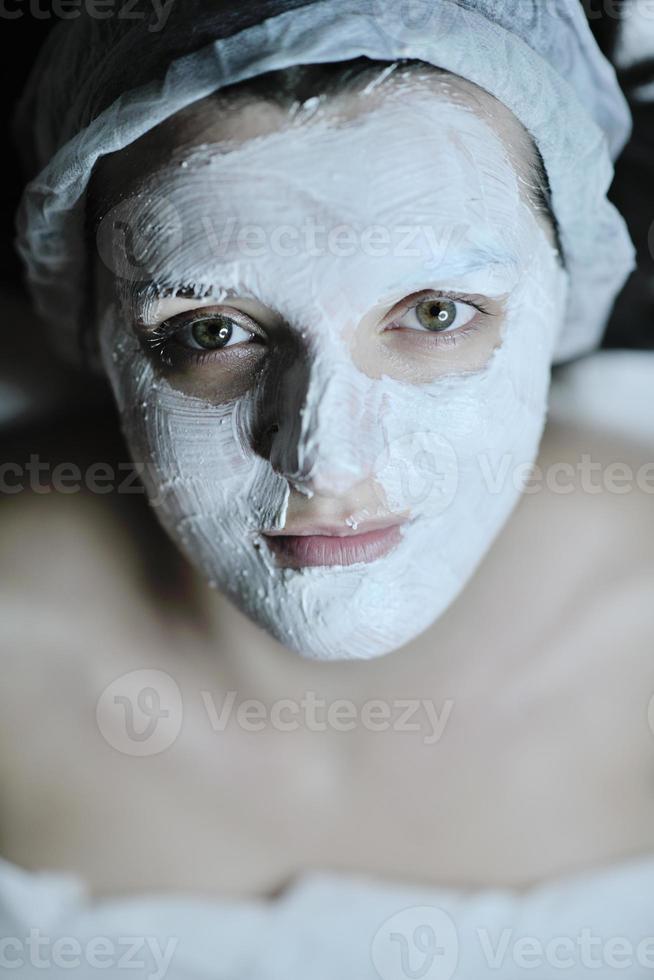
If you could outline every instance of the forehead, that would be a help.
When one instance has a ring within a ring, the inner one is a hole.
[[[533,146],[524,128],[508,109],[481,88],[455,75],[414,69],[392,74],[377,86],[363,85],[354,90],[312,99],[301,105],[286,106],[254,96],[216,94],[195,103],[165,121],[126,148],[101,159],[96,166],[90,189],[91,207],[98,214],[150,175],[165,167],[172,157],[180,157],[208,143],[228,154],[256,140],[259,150],[266,135],[285,134],[287,151],[286,164],[293,164],[293,143],[321,127],[330,129],[333,155],[336,159],[347,134],[351,143],[357,129],[364,141],[373,127],[363,125],[367,120],[396,127],[387,138],[398,143],[407,129],[414,128],[416,135],[428,137],[430,124],[437,127],[446,123],[435,110],[449,108],[449,126],[469,127],[473,117],[486,126],[485,139],[500,142],[523,187],[529,184],[530,171],[535,161]],[[408,161],[396,158],[397,169]],[[422,109],[422,117],[411,109]]]
[[[138,288],[138,304],[189,286],[202,295],[249,296],[299,322],[306,319],[309,297],[314,318],[346,322],[408,287],[425,288],[429,279],[449,288],[497,296],[508,291],[529,262],[539,232],[523,196],[524,183],[512,158],[520,146],[512,141],[518,126],[506,109],[476,88],[434,76],[427,79],[410,79],[317,100],[289,109],[258,100],[204,99],[157,128],[132,146],[104,162],[98,176],[104,194],[124,197],[131,230],[136,233],[139,254],[147,255],[146,285]]]

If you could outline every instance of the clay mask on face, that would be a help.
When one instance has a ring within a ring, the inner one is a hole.
[[[106,304],[101,325],[102,349],[134,458],[146,462],[148,492],[165,527],[206,578],[287,647],[314,658],[369,658],[394,650],[427,628],[454,600],[477,566],[520,495],[518,470],[535,459],[544,423],[552,353],[563,321],[568,279],[549,240],[525,200],[503,143],[486,121],[464,106],[424,93],[400,104],[388,102],[337,126],[318,111],[309,123],[235,145],[209,143],[157,171],[130,204],[132,229],[136,227],[153,285],[143,293],[119,277],[117,300]],[[203,298],[186,307],[255,301],[274,313],[251,367],[247,357],[205,363],[202,384],[193,388],[194,367],[166,371],[138,336],[161,320],[164,291],[190,285]],[[474,340],[460,331],[455,347],[421,355],[409,333],[394,335],[411,353],[390,351],[380,331],[367,333],[370,358],[360,330],[402,298],[423,289],[489,298],[503,305],[501,337],[482,362],[462,371],[454,356]],[[281,531],[295,502],[324,507],[345,530],[394,517],[402,520],[395,546],[376,560],[341,566],[282,568],[262,531]],[[342,236],[307,249],[306,227],[350,228],[347,247]],[[259,229],[257,255],[237,234],[246,227]],[[364,232],[384,228],[374,247]],[[118,271],[125,257],[115,253],[110,260]]]

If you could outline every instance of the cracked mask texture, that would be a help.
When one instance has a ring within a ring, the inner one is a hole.
[[[279,131],[229,149],[207,145],[152,175],[134,202],[134,224],[143,229],[150,274],[157,288],[138,301],[130,279],[119,280],[118,296],[105,308],[101,330],[102,349],[134,458],[145,461],[148,492],[164,525],[191,561],[247,614],[289,648],[313,658],[369,658],[394,650],[428,627],[461,591],[519,498],[516,468],[534,461],[545,419],[552,356],[564,321],[569,281],[544,231],[520,193],[519,181],[498,135],[470,109],[435,98],[408,108],[383,105],[350,125],[334,126],[319,118],[291,135]],[[283,313],[289,331],[302,340],[294,360],[277,358],[273,339],[249,389],[226,401],[182,392],[137,340],[133,319],[156,322],[159,289],[174,282],[214,288],[211,304],[229,295],[249,296]],[[421,287],[506,297],[502,339],[482,367],[465,372],[440,370],[427,382],[370,374],[354,359],[349,339],[366,313],[391,292],[397,299]],[[377,504],[346,515],[351,525],[388,513],[410,515],[396,547],[377,561],[344,567],[279,568],[260,532],[284,527],[291,490],[343,499],[364,481],[374,487]],[[341,254],[329,249],[319,255],[278,253],[269,234],[282,220],[293,228],[318,219],[359,229],[382,224],[391,231],[419,220],[444,247],[435,254],[433,238],[418,239],[412,254]],[[267,246],[255,259],[233,245],[217,251],[206,224],[213,214],[217,226],[259,224]],[[183,235],[157,236],[157,208],[172,208],[181,217]],[[269,392],[275,391],[276,435],[263,453],[255,436],[262,418],[270,419]]]

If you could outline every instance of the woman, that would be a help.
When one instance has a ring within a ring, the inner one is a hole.
[[[256,15],[204,13],[200,4],[173,11],[165,31],[150,39],[146,26],[109,32],[91,21],[48,53],[25,104],[44,171],[29,185],[20,218],[20,244],[36,300],[62,340],[80,328],[87,349],[109,377],[134,459],[159,519],[218,597],[193,588],[206,622],[203,628],[188,613],[147,607],[138,592],[128,542],[89,518],[98,538],[88,549],[92,617],[81,607],[73,635],[50,615],[47,639],[34,635],[29,658],[6,653],[11,690],[4,707],[5,744],[30,726],[20,720],[39,683],[38,717],[64,709],[67,721],[27,745],[19,768],[5,757],[8,811],[3,826],[7,918],[21,922],[9,951],[33,967],[20,928],[85,939],[77,955],[88,968],[90,936],[142,938],[143,975],[478,976],[501,967],[503,976],[521,975],[529,958],[542,976],[651,969],[652,741],[646,718],[653,678],[647,596],[652,586],[645,448],[585,430],[561,400],[533,471],[547,409],[551,365],[592,349],[633,262],[633,252],[622,221],[605,196],[615,158],[628,134],[628,112],[575,5],[440,4],[418,25],[387,4],[266,4]],[[63,106],[46,58],[72,60],[83,79],[82,96]],[[616,458],[634,475],[629,495],[610,490],[605,475]],[[56,503],[60,541],[85,517]],[[61,879],[44,882],[17,867],[75,872],[67,890]],[[578,464],[591,447],[599,494]],[[116,938],[108,966],[120,968]],[[107,896],[142,896],[107,905]]]

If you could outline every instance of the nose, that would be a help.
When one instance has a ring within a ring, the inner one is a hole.
[[[376,443],[376,421],[370,407],[366,381],[347,359],[315,359],[312,364],[307,356],[295,361],[278,380],[274,400],[274,418],[269,413],[260,455],[266,455],[275,471],[284,477],[293,488],[306,495],[343,496],[371,475]]]

